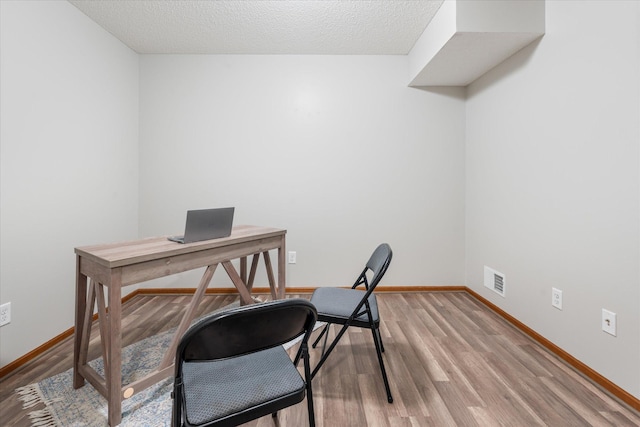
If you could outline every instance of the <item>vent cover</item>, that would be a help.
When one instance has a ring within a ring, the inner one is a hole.
[[[503,297],[505,297],[506,284],[505,275],[489,267],[484,266],[484,286],[492,290]]]

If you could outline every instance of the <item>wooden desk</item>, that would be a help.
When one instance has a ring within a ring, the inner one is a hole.
[[[195,311],[218,265],[222,265],[236,287],[244,304],[252,304],[251,291],[260,255],[263,255],[273,299],[283,298],[285,289],[285,230],[258,226],[236,226],[230,237],[187,244],[181,244],[168,241],[165,237],[152,238],[128,242],[75,248],[77,264],[74,351],[74,388],[82,388],[85,379],[108,400],[108,422],[111,427],[121,422],[121,405],[123,400],[171,375],[177,344],[195,316]],[[123,386],[121,375],[121,287],[202,267],[207,267],[167,352],[156,371],[144,378]],[[104,379],[86,363],[95,303],[97,307],[105,373]],[[275,284],[269,250],[278,249],[278,280]],[[240,274],[232,265],[231,260],[240,258]],[[253,256],[250,270],[247,278],[247,256]],[[106,300],[104,292],[105,286],[108,290]]]

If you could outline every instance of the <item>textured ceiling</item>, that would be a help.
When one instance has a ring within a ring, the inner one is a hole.
[[[219,0],[184,1],[166,0],[68,0],[76,7],[128,46],[138,53],[211,54],[362,54],[372,55],[407,54],[411,49],[444,0],[378,0],[372,1],[356,0],[266,1],[244,0],[227,1]]]

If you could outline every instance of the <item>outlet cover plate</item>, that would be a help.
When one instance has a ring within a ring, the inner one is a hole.
[[[610,311],[602,308],[602,330],[607,333],[613,336],[617,336],[616,313]]]
[[[558,289],[554,288],[552,288],[552,306],[558,308],[556,309],[562,310],[562,291]]]
[[[0,305],[0,327],[9,324],[11,321],[11,303],[9,302],[4,304]]]

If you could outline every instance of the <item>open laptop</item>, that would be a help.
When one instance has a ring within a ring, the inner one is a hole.
[[[179,236],[169,237],[168,240],[180,243],[189,243],[225,237],[228,237],[231,233],[234,211],[234,206],[227,208],[205,209],[187,211],[186,223],[184,236]]]

